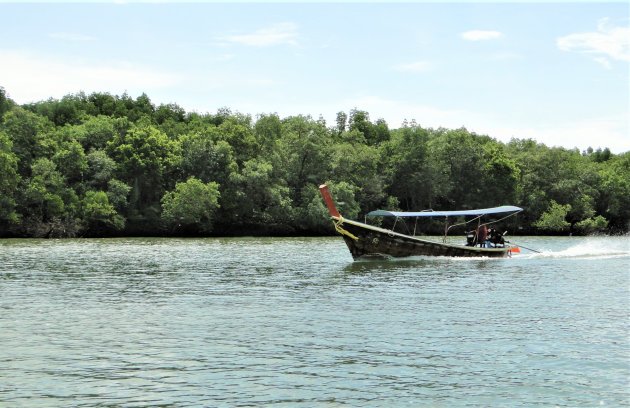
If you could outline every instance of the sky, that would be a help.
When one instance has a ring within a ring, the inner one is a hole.
[[[532,139],[550,146],[584,149],[609,147],[614,153],[630,151],[630,3],[624,1],[606,2],[541,2],[501,3],[473,2],[447,3],[412,1],[395,3],[363,2],[334,3],[266,2],[213,3],[200,1],[187,3],[130,1],[57,3],[49,1],[18,3],[0,1],[0,86],[19,104],[55,98],[83,91],[138,96],[145,92],[154,104],[175,103],[189,111],[214,113],[220,108],[253,115],[276,113],[282,117],[301,114],[324,119],[333,127],[337,111],[366,110],[371,120],[384,119],[392,130],[413,119],[422,127],[464,128],[506,142],[513,138]]]

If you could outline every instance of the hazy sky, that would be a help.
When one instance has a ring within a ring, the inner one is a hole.
[[[605,3],[441,3],[413,2],[392,4],[378,3],[200,3],[38,3],[24,4],[0,2],[0,84],[18,104],[84,91],[137,96],[145,92],[155,104],[175,102],[189,111],[213,112],[222,107],[253,115],[276,112],[282,117],[295,114],[322,116],[333,126],[336,113],[356,108],[368,111],[372,120],[384,118],[391,128],[399,128],[404,118],[426,127],[466,128],[507,142],[513,137],[535,139],[550,146],[609,148],[617,153],[630,150],[630,4],[624,1]]]

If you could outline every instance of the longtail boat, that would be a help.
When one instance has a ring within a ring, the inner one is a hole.
[[[475,210],[443,211],[400,212],[380,210],[372,211],[366,215],[366,222],[361,222],[345,219],[339,212],[326,185],[321,185],[319,188],[337,232],[341,235],[355,260],[375,258],[398,258],[416,256],[473,257],[509,257],[512,253],[520,252],[519,248],[506,243],[501,234],[495,232],[493,236],[486,236],[480,231],[487,231],[487,226],[519,213],[523,209],[515,206],[505,206]],[[394,231],[398,220],[412,218],[419,219],[425,217],[442,218],[445,224],[443,241],[440,242],[416,236],[415,227],[413,234],[405,234]],[[447,236],[450,229],[456,226],[468,226],[473,223],[477,223],[473,231],[467,232],[465,244],[460,245],[447,243]],[[390,229],[368,224],[367,217],[394,217],[394,226]],[[498,221],[488,222],[482,222],[482,217],[498,215],[502,217]],[[449,220],[461,220],[467,217],[473,217],[467,221],[456,223],[449,226]]]

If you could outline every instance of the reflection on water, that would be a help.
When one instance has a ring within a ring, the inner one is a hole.
[[[519,238],[523,245],[541,250],[542,254],[523,254],[510,259],[423,258],[391,261],[353,262],[341,238],[265,239],[123,239],[101,240],[8,240],[0,242],[0,406],[264,406],[274,404],[290,406],[601,406],[628,405],[629,352],[628,329],[630,239],[626,238]]]

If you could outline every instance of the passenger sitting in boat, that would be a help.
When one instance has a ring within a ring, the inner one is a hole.
[[[503,247],[505,246],[505,242],[502,234],[495,229],[493,227],[490,231],[489,237],[489,241],[491,242],[494,247]]]
[[[473,230],[466,232],[466,246],[470,246],[474,247],[476,244],[475,235],[475,231]]]
[[[495,247],[495,243],[496,231],[494,228],[490,228],[488,232],[487,238],[485,243],[486,245],[485,246],[489,248],[494,247]]]
[[[480,245],[480,247],[485,247],[486,245],[486,241],[488,236],[488,232],[487,227],[484,223],[483,225],[479,226],[477,230],[477,241]]]

